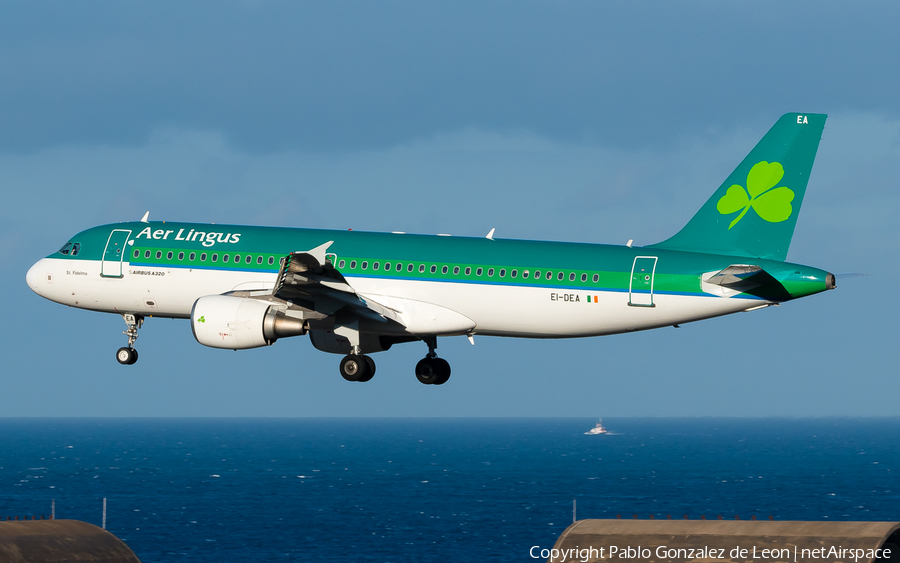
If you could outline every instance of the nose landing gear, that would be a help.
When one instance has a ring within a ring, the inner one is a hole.
[[[122,316],[127,326],[127,330],[122,333],[128,337],[128,346],[118,349],[116,353],[116,358],[119,363],[123,365],[131,365],[137,362],[138,356],[138,352],[133,348],[135,342],[138,337],[138,329],[142,326],[144,319],[142,315],[124,314]]]
[[[421,383],[429,385],[442,385],[448,381],[451,373],[451,369],[449,363],[444,359],[437,357],[435,350],[437,346],[436,336],[430,336],[423,339],[429,349],[428,355],[417,363],[415,370],[416,377]]]

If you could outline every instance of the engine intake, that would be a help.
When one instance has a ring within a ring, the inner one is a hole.
[[[219,295],[200,297],[192,308],[191,325],[194,336],[199,343],[209,347],[227,349],[248,349],[270,345],[280,338],[307,334],[307,321],[287,316],[268,302],[253,299]]]

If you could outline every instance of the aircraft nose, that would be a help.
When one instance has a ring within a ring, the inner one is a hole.
[[[44,259],[37,261],[26,273],[26,282],[30,289],[37,294],[41,296],[40,287],[45,277],[51,274],[45,272],[44,264]]]

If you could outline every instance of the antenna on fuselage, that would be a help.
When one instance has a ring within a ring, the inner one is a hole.
[[[140,222],[148,223],[149,221],[149,211],[146,211],[142,218],[141,218]]]
[[[495,228],[492,228],[488,234],[486,236],[487,239],[492,240],[493,240],[493,236],[495,231]]]

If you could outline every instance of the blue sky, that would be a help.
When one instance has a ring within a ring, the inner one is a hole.
[[[655,4],[628,2],[353,2],[303,3],[98,2],[33,4],[8,2],[0,6],[0,257],[5,265],[1,288],[9,303],[0,332],[4,361],[0,416],[743,416],[900,415],[900,380],[894,357],[898,309],[891,281],[897,277],[900,141],[899,38],[893,29],[900,7],[884,1],[848,6],[835,2],[690,2]],[[236,352],[205,349],[194,341],[187,322],[151,318],[141,332],[139,364],[125,369],[113,360],[125,329],[120,317],[64,308],[31,294],[23,280],[29,266],[85,227],[138,218],[149,208],[153,219],[482,236],[495,226],[499,237],[646,244],[667,238],[685,223],[781,114],[792,110],[830,114],[788,260],[840,273],[865,272],[872,276],[839,280],[838,290],[770,309],[640,334],[562,341],[477,338],[474,348],[463,338],[441,339],[439,352],[453,364],[452,381],[441,388],[421,386],[411,372],[426,347],[414,342],[375,356],[379,374],[366,385],[344,383],[336,370],[339,357],[317,352],[305,338],[283,340],[268,349]]]

